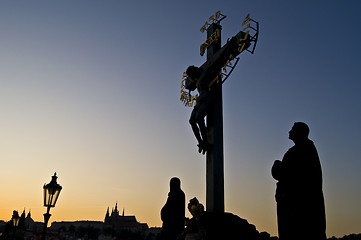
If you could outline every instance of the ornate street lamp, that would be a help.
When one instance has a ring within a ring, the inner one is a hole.
[[[44,206],[47,207],[47,211],[44,215],[44,226],[42,236],[42,240],[45,240],[46,235],[47,225],[51,215],[49,212],[51,207],[55,207],[55,205],[59,196],[60,192],[62,188],[57,182],[57,177],[55,172],[53,177],[52,175],[52,179],[50,183],[43,186],[44,192]]]

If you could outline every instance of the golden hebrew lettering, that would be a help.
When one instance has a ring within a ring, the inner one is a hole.
[[[218,10],[215,14],[210,17],[208,21],[213,23],[217,22],[217,21],[219,18],[221,14],[220,10],[219,12]],[[204,32],[210,24],[206,21],[206,22],[202,27],[200,30],[202,32]]]
[[[245,46],[245,42],[244,42],[247,38],[249,34],[249,31],[247,31],[245,35],[242,39],[239,40],[239,44],[238,51],[241,53],[243,50]]]
[[[219,39],[221,35],[220,30],[218,29],[216,29],[215,34],[215,41],[216,43]]]
[[[244,37],[239,40],[239,42],[241,42],[247,39],[248,35],[249,35],[249,31],[247,31]]]
[[[213,15],[209,18],[209,22],[215,23],[213,22],[215,22],[214,15]]]
[[[245,19],[242,23],[242,27],[243,26],[250,21],[250,14],[248,14]]]
[[[209,25],[207,21],[205,23],[200,30],[202,32],[204,32],[207,28]]]
[[[206,48],[206,47],[204,42],[200,47],[200,55],[203,56],[205,52]]]
[[[219,19],[221,12],[219,11],[218,10],[215,14],[215,21],[217,21]]]
[[[217,30],[213,33],[211,35],[200,47],[200,55],[203,56],[205,52],[206,49],[214,42],[218,42],[218,41],[220,37],[220,33],[221,34],[219,29],[215,29]]]
[[[245,43],[242,44],[242,45],[238,47],[238,51],[241,53],[243,50],[245,46]]]
[[[244,31],[250,27],[250,23],[242,30],[243,31]]]
[[[232,65],[231,60],[233,60],[229,58],[223,67],[224,68],[222,68],[225,73],[227,73],[227,69],[226,68],[227,66],[231,67]]]
[[[205,44],[206,42],[206,47],[208,48],[211,44],[213,41],[212,37],[213,39],[213,35],[212,35],[206,40]]]

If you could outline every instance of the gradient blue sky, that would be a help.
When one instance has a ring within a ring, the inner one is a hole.
[[[188,122],[191,109],[184,107],[180,101],[180,83],[182,74],[189,65],[201,65],[206,59],[199,55],[199,48],[206,38],[199,30],[208,18],[218,10],[228,17],[221,22],[223,43],[239,31],[243,20],[248,13],[261,24],[259,40],[254,56],[244,52],[236,69],[225,83],[223,90],[225,169],[225,191],[226,211],[234,213],[254,224],[258,230],[277,234],[276,214],[274,197],[275,183],[270,174],[270,169],[275,159],[280,159],[292,144],[288,139],[288,132],[294,121],[303,121],[309,124],[311,130],[310,137],[317,146],[323,167],[327,222],[327,233],[329,237],[361,232],[361,188],[361,148],[360,144],[361,128],[361,46],[361,2],[336,0],[306,1],[153,1],[80,0],[44,1],[18,1],[2,0],[0,4],[0,154],[2,174],[0,174],[0,219],[9,220],[13,210],[30,210],[35,220],[42,221],[45,209],[42,205],[42,185],[48,182],[55,171],[59,175],[58,181],[63,187],[57,206],[53,209],[50,221],[81,220],[103,220],[107,206],[113,207],[117,200],[119,208],[152,226],[161,226],[159,212],[167,197],[169,179],[173,176],[180,176],[187,201],[195,196],[205,204],[205,157],[197,153],[196,142]]]

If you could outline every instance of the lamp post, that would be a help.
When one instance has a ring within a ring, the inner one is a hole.
[[[57,177],[55,172],[53,177],[52,175],[52,179],[51,182],[43,186],[44,194],[44,206],[47,207],[47,211],[44,215],[44,226],[42,236],[42,240],[45,240],[46,235],[47,225],[51,215],[49,212],[51,207],[55,207],[55,205],[59,196],[60,192],[62,188],[57,182]]]

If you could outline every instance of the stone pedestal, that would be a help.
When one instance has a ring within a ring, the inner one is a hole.
[[[200,220],[200,224],[201,228],[203,228],[205,232],[205,236],[204,240],[234,239],[254,240],[258,240],[259,234],[254,225],[248,223],[247,220],[241,218],[231,213],[205,213],[203,217]]]
[[[241,218],[231,213],[223,213],[205,212],[199,220],[192,223],[192,226],[188,226],[182,239],[187,240],[221,240],[225,239],[254,240],[260,240],[260,233],[256,229],[254,225],[248,223],[247,220]]]

